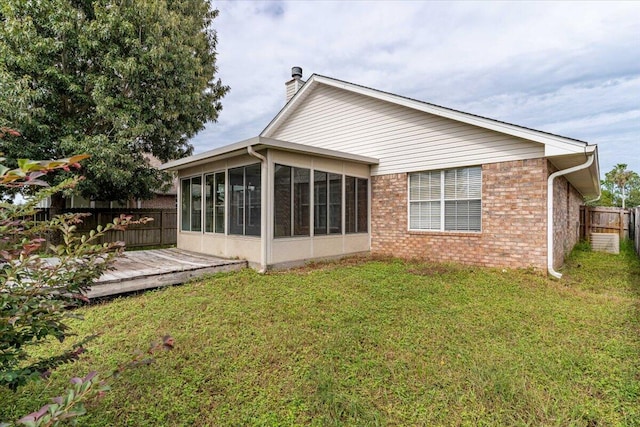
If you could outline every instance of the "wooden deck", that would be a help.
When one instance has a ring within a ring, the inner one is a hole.
[[[102,297],[184,283],[190,279],[206,274],[239,270],[247,266],[247,262],[243,260],[230,260],[182,250],[175,248],[168,249],[147,250],[127,252],[121,257],[117,259],[114,265],[115,269],[107,272],[93,285],[87,295],[90,298]]]

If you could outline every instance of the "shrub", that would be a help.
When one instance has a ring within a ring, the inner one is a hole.
[[[70,309],[88,300],[85,295],[90,286],[109,268],[124,248],[124,242],[98,243],[108,230],[121,229],[131,224],[148,222],[149,218],[132,221],[130,217],[121,216],[108,224],[81,236],[75,234],[78,225],[86,214],[62,214],[45,221],[36,221],[35,216],[39,202],[61,191],[74,187],[81,178],[69,179],[54,187],[48,187],[42,176],[59,169],[69,170],[80,167],[79,162],[89,156],[81,155],[66,159],[47,161],[17,160],[18,168],[11,169],[1,164],[5,159],[0,159],[0,186],[19,188],[41,186],[24,205],[0,201],[0,385],[15,390],[29,381],[45,376],[56,366],[77,359],[84,350],[84,344],[93,337],[88,337],[59,354],[45,358],[35,358],[27,351],[31,346],[46,345],[47,340],[54,338],[62,342],[71,334],[66,321],[77,315]],[[82,401],[99,395],[108,389],[93,371],[84,378],[72,378],[72,387],[39,410],[20,419],[17,423],[29,426],[57,425],[59,421],[72,420],[85,413]],[[0,139],[6,135],[19,136],[17,131],[0,126]],[[44,236],[52,234],[60,235],[60,244],[48,244]],[[172,348],[173,340],[166,336],[161,348]],[[121,366],[104,377],[110,377],[123,370],[125,366]],[[152,346],[149,353],[159,348]],[[132,363],[141,362],[135,358]]]

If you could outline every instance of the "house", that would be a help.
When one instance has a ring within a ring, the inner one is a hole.
[[[303,82],[301,68],[293,67],[291,80],[286,83],[286,104],[257,137],[161,165],[162,170],[177,171],[180,180],[178,248],[209,254],[247,259],[251,265],[261,269],[298,264],[308,260],[360,253],[370,253],[483,266],[538,269],[559,277],[556,270],[579,238],[579,206],[585,200],[599,197],[599,171],[597,147],[584,142],[470,114],[316,74]]]
[[[176,209],[177,201],[177,181],[175,178],[167,189],[154,191],[154,197],[148,200],[131,198],[125,201],[111,200],[100,200],[88,199],[78,195],[71,195],[65,199],[65,208],[70,209],[172,209]],[[162,163],[159,159],[149,154],[144,154],[144,156],[152,167],[158,168]],[[39,208],[49,208],[51,204],[50,197],[39,203]]]

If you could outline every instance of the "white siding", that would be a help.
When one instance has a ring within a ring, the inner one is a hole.
[[[378,158],[381,164],[372,167],[372,175],[395,173],[536,158],[544,156],[544,145],[455,121],[340,89],[322,85],[310,93],[307,97],[270,137],[277,139]]]

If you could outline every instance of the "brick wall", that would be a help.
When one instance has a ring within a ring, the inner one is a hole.
[[[141,208],[166,209],[176,209],[177,203],[177,196],[174,194],[157,194],[153,199],[141,201]],[[133,202],[137,205],[135,201]]]
[[[562,176],[555,178],[554,185],[554,209],[553,213],[554,229],[554,268],[560,267],[564,262],[565,256],[569,254],[579,239],[580,234],[579,225],[579,210],[580,206],[583,202],[582,198],[575,188]],[[556,169],[549,165],[550,172]]]
[[[408,231],[407,214],[408,210],[407,187],[408,174],[394,174],[372,177],[372,210],[371,252],[407,258],[418,258],[430,261],[447,261],[493,267],[525,268],[530,266],[546,272],[546,188],[548,167],[546,159],[525,160],[482,165],[482,233],[441,232],[418,232]]]

